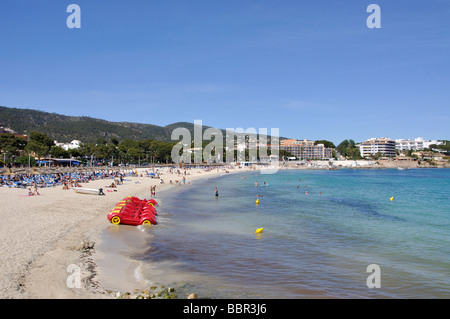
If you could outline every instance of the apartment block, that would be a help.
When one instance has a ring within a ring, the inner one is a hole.
[[[388,138],[383,137],[381,138],[373,138],[369,139],[362,143],[358,145],[360,149],[361,157],[365,157],[373,155],[380,153],[382,156],[389,157],[394,157],[396,154],[396,142]]]
[[[299,141],[295,139],[280,140],[280,150],[284,150],[292,154],[300,160],[305,159],[329,159],[333,157],[332,153],[333,149],[331,148],[327,148],[322,144],[315,145],[315,141],[309,141],[306,139],[302,141]]]
[[[407,139],[396,139],[395,142],[395,146],[396,150],[402,151],[407,150],[422,150],[426,148],[430,148],[428,147],[433,144],[439,145],[444,143],[436,140],[425,140],[421,137],[417,138],[413,140]]]

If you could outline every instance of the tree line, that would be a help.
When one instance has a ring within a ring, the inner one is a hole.
[[[170,142],[158,141],[150,139],[137,140],[127,139],[120,141],[114,137],[108,139],[101,137],[94,142],[82,143],[79,148],[75,148],[66,150],[60,146],[56,145],[52,139],[44,133],[36,132],[31,132],[28,139],[10,134],[0,134],[0,147],[3,157],[0,161],[0,166],[7,164],[15,165],[34,166],[39,164],[40,160],[44,160],[49,158],[64,159],[76,159],[87,165],[111,164],[116,165],[123,164],[168,163],[172,163],[172,149],[178,141]],[[290,154],[285,151],[279,149],[279,155],[281,158]],[[245,160],[253,160],[250,156],[248,149],[245,149]],[[202,141],[202,150],[208,145],[209,141]],[[202,156],[202,161],[207,162],[215,162],[208,159]],[[194,153],[191,154],[190,162],[194,162]],[[234,158],[237,159],[237,149],[234,152]],[[215,149],[213,149],[210,155],[215,156]],[[189,163],[189,159],[185,158],[184,161]],[[194,147],[193,142],[192,145],[184,147]],[[224,147],[222,154],[226,152]],[[267,155],[271,154],[269,149]],[[259,160],[259,151],[257,156]]]
[[[95,143],[83,143],[80,147],[66,150],[60,146],[55,145],[54,141],[44,133],[35,132],[31,132],[28,139],[10,134],[0,134],[0,146],[2,157],[0,160],[0,167],[7,164],[18,165],[36,165],[39,160],[47,158],[58,158],[63,159],[76,158],[86,164],[109,164],[113,163],[115,165],[129,163],[171,163],[171,151],[176,142],[164,142],[147,139],[137,141],[129,139],[125,139],[120,141],[114,137],[108,140],[99,137]]]

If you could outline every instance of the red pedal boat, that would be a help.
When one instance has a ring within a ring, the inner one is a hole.
[[[134,196],[130,196],[125,198],[121,201],[108,213],[107,217],[110,222],[116,225],[120,224],[133,225],[157,225],[156,217],[157,213],[154,206],[158,205],[154,199],[146,200],[147,199],[142,200]]]

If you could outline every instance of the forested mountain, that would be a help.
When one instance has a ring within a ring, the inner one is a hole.
[[[171,141],[171,135],[173,130],[178,127],[183,127],[188,129],[193,137],[194,124],[185,122],[174,123],[164,127],[150,124],[146,124],[125,122],[112,122],[100,119],[82,116],[83,117],[68,116],[29,109],[25,109],[11,108],[0,106],[0,126],[6,127],[10,128],[20,134],[26,134],[32,132],[37,132],[44,133],[51,138],[60,142],[69,142],[74,139],[79,140],[85,143],[93,142],[102,137],[109,141],[113,137],[119,140],[129,139],[136,140],[152,139],[158,141]],[[204,131],[209,126],[203,126]]]

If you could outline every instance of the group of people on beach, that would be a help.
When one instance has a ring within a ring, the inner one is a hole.
[[[123,184],[125,172],[112,170],[97,170],[99,171],[85,172],[79,172],[65,173],[57,172],[49,174],[29,174],[29,173],[9,175],[0,175],[0,186],[7,186],[11,188],[23,188],[28,190],[27,196],[40,195],[38,188],[43,188],[62,185],[62,190],[68,190],[74,187],[82,187],[82,183],[87,183],[94,180],[109,179],[114,178],[113,182],[109,185],[104,187],[111,188],[116,188],[118,185]],[[127,173],[127,175],[137,176],[136,172]]]
[[[38,193],[38,188],[36,183],[34,183],[33,186],[34,190],[32,190],[31,186],[28,190],[28,196],[40,195],[39,191]]]
[[[181,172],[178,168],[175,173],[175,169],[170,169],[169,172],[169,174],[178,174],[179,177],[182,177],[181,180],[169,180],[169,184],[181,185],[186,185],[186,184],[190,186],[191,183],[186,181],[186,175],[190,175],[185,169],[184,172]],[[162,174],[157,173],[156,177],[160,179],[160,184],[164,184],[166,183],[164,179],[162,178]]]
[[[28,173],[24,174],[4,175],[0,176],[0,186],[7,185],[11,186],[11,183],[27,185],[25,184],[35,183],[39,186],[46,186],[50,184],[54,184],[58,185],[64,184],[65,181],[70,183],[74,181],[79,182],[88,182],[92,180],[116,178],[122,182],[124,174],[120,171],[104,170],[99,171],[88,172],[66,173],[37,174],[30,174]]]
[[[183,185],[187,185],[186,184],[190,186],[192,184],[189,182],[186,183],[186,178],[183,176],[182,180],[179,181],[179,180],[172,181],[171,179],[169,182],[170,184],[181,185],[179,186]],[[164,180],[161,179],[161,184],[164,184]]]

